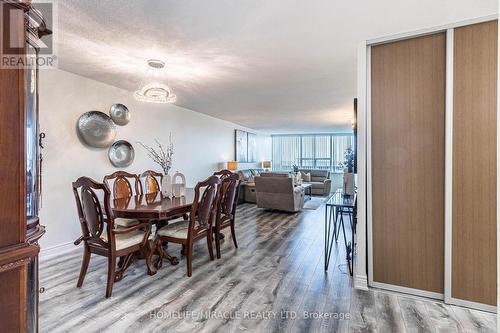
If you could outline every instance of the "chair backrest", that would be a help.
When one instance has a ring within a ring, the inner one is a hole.
[[[163,178],[163,174],[160,173],[152,170],[148,170],[144,172],[143,172],[140,177],[143,181],[143,186],[144,192],[145,194],[157,192],[161,191],[160,183],[161,184]]]
[[[285,178],[290,178],[290,173],[284,172],[265,172],[260,174],[260,177],[271,178],[278,178],[276,177]]]
[[[230,176],[234,174],[236,174],[227,169],[223,169],[223,170],[216,172],[213,173],[214,176],[218,176],[222,179]]]
[[[217,196],[217,188],[221,181],[217,176],[212,176],[207,179],[198,183],[195,187],[195,196],[191,208],[189,225],[188,238],[194,238],[197,234],[210,228],[214,214],[214,210]]]
[[[108,246],[110,245],[100,239],[101,234],[106,230],[109,235],[114,226],[114,220],[110,206],[110,191],[107,185],[103,183],[99,183],[87,177],[81,177],[72,183],[73,191],[75,198],[82,231],[82,235],[85,241],[93,243],[97,243],[103,246]],[[99,196],[101,196],[103,201],[103,206],[100,205]]]
[[[239,193],[240,182],[239,175],[231,172],[228,170],[223,170],[213,174],[220,177],[221,181],[218,192],[217,213],[220,214],[230,215],[234,214],[235,206],[238,199]]]
[[[267,176],[265,177],[261,175],[260,177],[256,177],[255,181],[257,193],[261,192],[264,193],[271,193],[290,194],[292,195],[294,191],[294,186],[292,177],[282,177],[284,176],[271,177]]]
[[[105,176],[103,181],[109,188],[110,186],[109,182],[113,180],[113,198],[118,199],[128,197],[133,195],[137,195],[142,194],[142,186],[138,175],[129,173],[124,171],[117,171],[112,174]],[[131,181],[135,184],[132,188]]]

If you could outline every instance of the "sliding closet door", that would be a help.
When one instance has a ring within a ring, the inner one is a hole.
[[[453,103],[453,152],[452,207],[452,270],[451,297],[458,299],[492,305],[496,305],[496,254],[497,250],[496,235],[496,130],[497,76],[497,21],[457,28],[454,32]]]
[[[445,108],[446,52],[446,36],[443,32],[430,35],[379,45],[371,47],[371,139],[372,255],[373,285],[438,297],[444,292],[444,244]]]

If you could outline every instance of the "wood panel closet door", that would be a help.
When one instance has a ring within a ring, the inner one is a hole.
[[[496,254],[497,250],[496,235],[496,150],[497,74],[497,22],[493,21],[454,29],[454,70],[453,133],[452,256],[452,297],[485,304],[496,305]]]
[[[444,290],[444,214],[445,130],[446,37],[443,32],[375,46],[371,47],[371,156],[372,192],[373,281],[398,286],[442,294]]]

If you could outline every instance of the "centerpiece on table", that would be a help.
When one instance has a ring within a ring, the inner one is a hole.
[[[354,186],[355,188],[354,181],[355,178],[354,173],[354,163],[355,155],[354,151],[352,147],[348,147],[344,152],[345,162],[343,163],[344,167],[343,182],[343,189],[345,194],[350,195],[354,195]]]
[[[168,197],[172,196],[172,179],[169,173],[172,166],[174,152],[174,148],[172,140],[172,135],[170,132],[169,139],[169,143],[165,150],[160,142],[156,138],[155,141],[158,148],[153,148],[141,142],[138,143],[143,146],[146,150],[150,159],[161,167],[163,171],[163,175],[161,183],[161,190],[163,195]]]

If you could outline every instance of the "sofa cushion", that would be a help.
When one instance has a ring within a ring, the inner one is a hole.
[[[311,177],[310,181],[313,182],[323,182],[328,178],[323,177],[319,177],[311,176]]]
[[[329,176],[329,171],[321,170],[311,170],[310,173],[311,173],[311,177],[328,178]]]
[[[259,175],[261,175],[259,174],[265,171],[262,169],[250,169],[250,170],[254,176]]]
[[[324,189],[324,182],[309,182],[309,184],[311,184],[313,189]]]
[[[265,172],[260,174],[261,177],[290,177],[290,175],[289,173],[285,173],[269,172]]]
[[[248,180],[252,175],[252,174],[251,170],[239,170],[238,173],[239,176],[241,181],[247,182]]]
[[[257,196],[261,193],[271,193],[275,194],[282,193],[286,193],[291,194],[293,191],[293,180],[289,177],[265,177],[263,173],[260,177],[255,177],[255,181]]]
[[[311,175],[308,171],[307,173],[303,171],[300,172],[302,180],[306,182],[310,182],[311,180]]]

